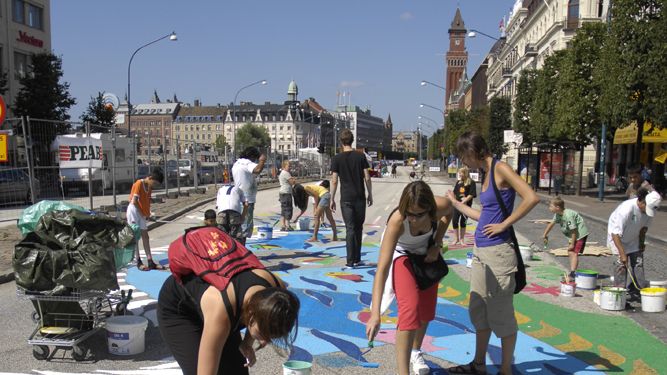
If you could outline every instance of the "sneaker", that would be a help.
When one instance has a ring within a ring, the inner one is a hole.
[[[356,269],[356,267],[360,267],[365,266],[365,263],[362,261],[360,261],[353,264],[353,265]]]
[[[430,373],[430,369],[423,359],[423,355],[421,351],[412,351],[410,362],[412,366],[413,374],[418,375],[426,375]]]

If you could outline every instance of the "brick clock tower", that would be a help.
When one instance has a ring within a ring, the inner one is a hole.
[[[457,8],[455,16],[448,31],[449,35],[449,49],[446,55],[446,61],[447,65],[446,74],[446,93],[444,107],[447,113],[450,108],[456,108],[454,104],[450,106],[451,93],[456,91],[463,75],[466,69],[468,58],[468,53],[465,47],[466,29],[459,8]]]

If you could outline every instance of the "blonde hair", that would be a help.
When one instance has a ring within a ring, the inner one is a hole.
[[[287,170],[289,167],[289,165],[290,161],[288,160],[283,160],[282,165],[281,163],[282,167],[283,170]]]
[[[562,210],[564,210],[565,206],[563,199],[562,199],[559,197],[555,197],[551,199],[550,203],[554,206]]]
[[[459,168],[458,173],[459,173],[461,177],[461,181],[463,181],[465,186],[471,185],[472,181],[470,177],[469,169],[468,168],[464,166],[464,167]]]

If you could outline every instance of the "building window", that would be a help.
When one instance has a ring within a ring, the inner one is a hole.
[[[568,10],[567,29],[574,29],[578,28],[579,22],[579,0],[569,0],[568,5]]]
[[[14,0],[13,3],[13,19],[15,22],[23,24],[25,21],[25,8],[24,1],[22,0]]]
[[[28,73],[29,61],[29,56],[25,54],[18,52],[14,52],[14,56],[15,78],[18,79],[24,77]]]
[[[36,6],[29,3],[28,8],[28,14],[27,25],[33,28],[43,30],[42,12],[42,8]]]

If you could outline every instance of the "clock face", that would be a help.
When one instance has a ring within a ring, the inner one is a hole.
[[[458,45],[456,46],[460,45],[460,40],[458,39],[455,40],[455,45]]]

